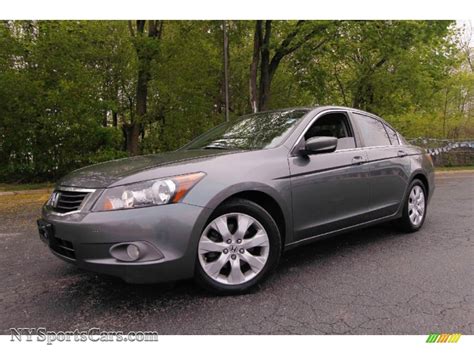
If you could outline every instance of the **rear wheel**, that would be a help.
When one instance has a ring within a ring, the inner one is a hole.
[[[259,205],[245,199],[234,199],[219,207],[211,217],[202,234],[198,243],[196,273],[196,279],[204,287],[218,293],[241,293],[246,291],[262,280],[277,265],[281,250],[281,241],[278,227],[269,213]]]
[[[414,232],[420,229],[424,222],[426,214],[427,203],[426,196],[426,189],[423,183],[420,180],[416,179],[412,181],[408,190],[408,194],[405,199],[402,218],[399,220],[401,229],[406,232]]]

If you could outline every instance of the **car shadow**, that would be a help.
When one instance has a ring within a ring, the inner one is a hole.
[[[150,284],[129,284],[118,278],[85,271],[70,266],[63,272],[76,278],[76,282],[70,283],[67,287],[69,288],[67,294],[71,299],[80,300],[94,299],[94,303],[103,307],[118,308],[122,306],[138,310],[145,306],[158,302],[164,302],[168,304],[177,301],[182,302],[184,298],[193,301],[204,298],[220,297],[200,288],[191,280],[184,280],[170,283]],[[384,224],[317,241],[285,252],[282,256],[280,264],[275,274],[283,277],[290,270],[304,266],[319,263],[345,254],[349,255],[353,249],[385,242],[391,239],[405,236],[406,235],[396,231],[391,224]],[[271,283],[276,283],[280,277],[271,277],[270,279],[247,294],[247,296],[265,291],[268,287],[273,288]]]
[[[327,238],[316,239],[310,243],[299,246],[284,253],[280,262],[279,271],[283,271],[288,268],[293,268],[317,261],[322,261],[338,256],[349,254],[355,248],[363,248],[368,245],[375,245],[386,242],[395,238],[405,237],[406,233],[398,231],[394,222],[388,222],[379,225],[358,230]]]

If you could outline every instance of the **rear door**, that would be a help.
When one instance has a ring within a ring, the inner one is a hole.
[[[296,145],[289,159],[289,164],[291,175],[292,197],[295,236],[295,240],[299,240],[320,235],[364,222],[368,220],[369,187],[367,161],[365,149],[358,147],[357,139],[346,111],[324,114],[320,116],[312,123]],[[297,149],[303,147],[306,139],[316,136],[334,136],[338,138],[338,148],[333,152],[310,155],[305,157],[297,153]]]
[[[370,195],[369,206],[371,219],[376,219],[392,215],[397,212],[401,202],[402,202],[408,181],[410,168],[410,161],[406,153],[403,148],[399,143],[398,136],[394,130],[377,118],[356,112],[352,112],[353,119],[361,137],[362,143],[366,148],[368,160],[370,187]]]

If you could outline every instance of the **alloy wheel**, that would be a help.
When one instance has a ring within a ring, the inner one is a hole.
[[[419,185],[415,185],[412,189],[409,196],[408,201],[408,215],[412,225],[416,227],[420,225],[423,220],[424,215],[425,211],[425,196],[423,190]]]
[[[261,223],[251,216],[243,213],[230,213],[222,215],[211,221],[205,229],[200,239],[198,247],[198,256],[200,264],[207,275],[214,280],[220,283],[228,285],[240,285],[252,279],[260,273],[266,264],[268,259],[270,244],[268,235]]]

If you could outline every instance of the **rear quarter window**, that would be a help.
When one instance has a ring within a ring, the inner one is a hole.
[[[390,141],[392,145],[400,145],[400,143],[397,132],[391,128],[389,126],[385,125],[386,130],[388,134]]]

